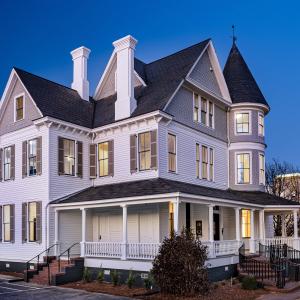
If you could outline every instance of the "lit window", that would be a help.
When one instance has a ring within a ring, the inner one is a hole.
[[[265,158],[263,154],[259,154],[259,183],[261,184],[265,184]]]
[[[195,122],[199,122],[199,95],[194,93],[193,95],[194,101],[194,106],[193,119]]]
[[[264,118],[263,114],[259,113],[258,118],[258,134],[262,136],[264,136]]]
[[[31,176],[36,175],[37,169],[37,141],[35,138],[34,140],[30,140],[28,143],[28,152],[29,170],[29,176]]]
[[[11,206],[9,205],[4,205],[3,208],[3,223],[4,237],[4,241],[7,242],[11,241],[11,227],[10,220],[11,210]]]
[[[75,174],[75,141],[73,140],[65,139],[63,140],[64,146],[64,174],[74,176]]]
[[[9,180],[11,177],[11,147],[8,147],[4,148],[4,180]]]
[[[174,231],[174,204],[171,202],[169,202],[169,222],[170,236]]]
[[[203,98],[201,98],[201,123],[205,125],[207,124],[207,100]]]
[[[250,182],[250,154],[248,153],[244,153],[240,154],[237,154],[237,183],[240,184],[249,184]]]
[[[37,206],[36,202],[32,202],[28,204],[28,213],[29,219],[28,217],[29,227],[29,240],[30,242],[34,242],[37,241]]]
[[[17,98],[16,98],[15,102],[16,108],[16,113],[15,117],[16,121],[20,120],[24,118],[24,98],[25,97],[21,96]]]
[[[176,172],[176,136],[172,134],[168,134],[168,168],[169,172]]]
[[[108,154],[108,142],[103,142],[98,145],[99,168],[99,176],[107,176],[108,174],[108,159],[109,161]]]
[[[209,180],[212,181],[213,181],[214,173],[214,151],[211,147],[209,150],[209,158],[210,156],[209,163]]]
[[[245,238],[250,238],[251,236],[251,214],[250,210],[242,210],[242,237]]]
[[[237,113],[236,116],[236,133],[249,133],[249,126],[250,128],[249,121],[249,113]]]
[[[208,148],[206,146],[202,146],[202,179],[208,179]]]
[[[199,144],[196,144],[196,177],[199,178],[200,178],[200,153]]]
[[[213,114],[214,112],[213,103],[209,101],[209,125],[208,123],[209,127],[213,128]]]
[[[139,134],[139,169],[142,170],[149,170],[151,166],[151,137],[150,132],[147,132]]]

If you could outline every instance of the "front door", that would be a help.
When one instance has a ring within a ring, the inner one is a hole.
[[[214,213],[213,216],[213,220],[214,236],[214,240],[216,241],[220,240],[220,217],[219,213]]]

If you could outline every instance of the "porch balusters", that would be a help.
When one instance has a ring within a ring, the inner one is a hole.
[[[123,216],[122,221],[123,219],[123,231],[122,248],[122,253],[121,258],[122,260],[126,260],[127,258],[127,240],[128,242],[127,233],[127,207],[126,205],[122,205]]]
[[[84,257],[85,255],[85,250],[86,234],[86,210],[85,208],[81,208],[82,216],[82,238],[80,243],[81,253],[81,257]]]

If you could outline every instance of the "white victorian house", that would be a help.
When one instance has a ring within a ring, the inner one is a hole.
[[[178,232],[184,227],[192,228],[199,239],[208,246],[211,272],[212,279],[220,279],[233,275],[238,261],[238,249],[243,241],[250,253],[255,253],[259,241],[264,244],[274,240],[272,216],[279,214],[293,214],[296,219],[299,206],[293,202],[267,194],[265,190],[265,118],[270,108],[234,42],[231,49],[223,73],[211,39],[204,41],[147,64],[135,57],[136,39],[130,35],[113,42],[114,49],[95,91],[91,98],[87,70],[90,49],[81,47],[71,52],[74,65],[72,84],[70,88],[13,67],[2,97],[0,113],[0,271],[18,271],[26,269],[26,262],[50,247],[58,256],[74,244],[70,252],[82,258],[86,267],[125,270],[147,273],[162,241],[173,229]],[[299,249],[297,221],[294,237],[279,237],[283,241]]]

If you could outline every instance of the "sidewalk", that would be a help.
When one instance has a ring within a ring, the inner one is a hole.
[[[296,300],[300,299],[300,289],[299,289],[295,291],[290,293],[272,293],[260,296],[255,300]]]

